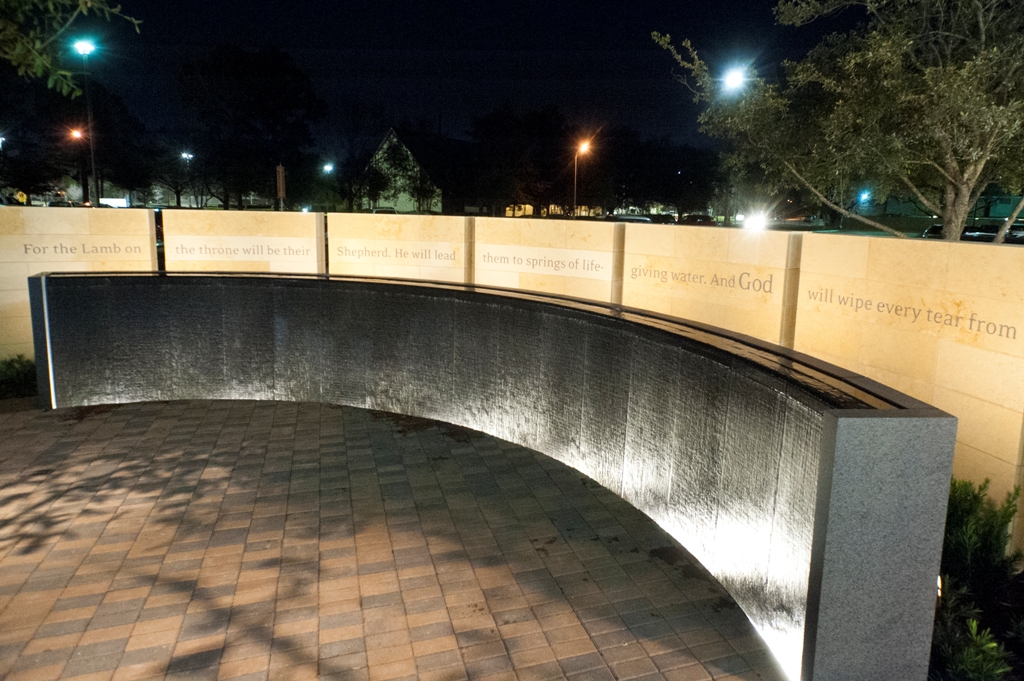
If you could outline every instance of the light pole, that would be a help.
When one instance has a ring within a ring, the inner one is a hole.
[[[182,152],[181,157],[186,163],[186,182],[191,195],[189,199],[189,208],[193,207],[192,205],[195,192],[193,188],[190,166],[190,162],[194,157],[194,155],[188,152]],[[180,205],[180,199],[179,201],[179,207]]]
[[[87,40],[80,40],[74,43],[74,48],[83,58],[85,73],[85,92],[87,107],[88,129],[88,137],[90,146],[91,168],[93,180],[94,198],[93,206],[98,206],[100,201],[99,179],[96,170],[93,117],[90,94],[90,74],[88,57],[96,48],[94,42]]]
[[[325,163],[322,168],[323,173],[326,179],[332,174],[335,168],[333,163]],[[324,187],[324,212],[327,212],[328,208],[327,204],[329,196],[329,180],[325,180]]]
[[[577,189],[578,167],[578,159],[580,154],[585,154],[589,151],[590,143],[589,141],[583,141],[578,147],[574,157],[574,182],[573,205],[573,219],[577,217],[578,210],[577,203]]]
[[[79,145],[86,136],[80,129],[72,129],[69,134],[76,144],[76,152],[77,164],[79,172],[79,178],[82,189],[82,201],[84,205],[90,203],[89,198],[90,192],[88,178],[88,174],[85,163],[83,151]]]

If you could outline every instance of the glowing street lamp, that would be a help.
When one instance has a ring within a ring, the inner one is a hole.
[[[329,174],[333,172],[334,170],[334,165],[329,163],[323,166],[323,171],[325,174]]]
[[[743,219],[743,223],[744,229],[755,231],[762,231],[766,229],[767,225],[767,216],[759,213],[747,216]]]
[[[724,87],[727,92],[735,92],[742,88],[746,81],[746,73],[744,68],[736,67],[726,72],[724,79]]]
[[[75,129],[70,132],[71,137],[77,140],[81,140],[83,138],[83,134],[81,130]]]
[[[573,205],[573,217],[577,217],[577,187],[578,165],[578,159],[580,154],[585,154],[589,151],[590,145],[590,141],[583,141],[578,147],[574,157],[574,182]]]
[[[95,198],[94,205],[99,205],[100,199],[99,179],[96,170],[93,117],[90,94],[90,84],[89,55],[95,51],[96,45],[90,40],[78,40],[73,45],[74,49],[82,56],[85,70],[85,90],[87,109],[91,165]]]

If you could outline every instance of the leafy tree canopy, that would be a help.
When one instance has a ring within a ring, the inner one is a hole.
[[[311,125],[325,116],[326,107],[316,96],[309,78],[288,55],[273,47],[266,47],[253,51],[226,44],[187,62],[179,72],[178,83],[190,135],[194,139],[197,156],[209,160],[207,167],[213,176],[212,180],[222,188],[225,207],[231,198],[256,190],[268,195],[273,194],[274,168],[279,162],[289,169],[307,162],[306,155],[312,143]]]
[[[1015,0],[780,0],[775,12],[780,23],[799,26],[848,8],[861,8],[868,20],[858,29],[826,38],[800,62],[787,62],[780,83],[752,77],[741,94],[728,95],[687,40],[677,49],[667,35],[653,34],[656,41],[670,51],[687,73],[685,79],[705,108],[700,120],[705,132],[734,142],[733,165],[758,165],[780,186],[805,187],[823,204],[843,214],[889,232],[894,230],[846,209],[855,193],[869,186],[879,198],[891,193],[909,194],[942,219],[946,239],[958,240],[968,215],[985,187],[994,181],[1014,190],[1024,185],[1021,148],[1024,143],[1024,14]],[[1004,232],[1017,216],[1013,214],[1004,226]]]
[[[137,31],[140,22],[125,15],[120,6],[111,4],[106,0],[0,0],[0,60],[9,62],[16,68],[19,75],[46,79],[48,87],[55,89],[65,95],[76,95],[81,92],[73,79],[71,72],[62,66],[62,56],[66,49],[61,41],[73,23],[81,17],[94,16],[109,20],[114,17],[120,17],[132,23]]]

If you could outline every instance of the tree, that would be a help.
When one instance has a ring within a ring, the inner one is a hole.
[[[72,138],[69,131],[85,126],[84,102],[80,99],[71,100],[45,88],[39,81],[32,81],[19,77],[11,71],[5,71],[0,74],[0,129],[4,130],[6,139],[3,145],[3,166],[0,175],[0,185],[23,192],[32,197],[56,191],[65,176],[75,175],[82,179],[87,159],[87,144]]]
[[[706,210],[711,201],[719,174],[719,162],[715,152],[676,144],[667,139],[642,139],[637,132],[627,128],[617,128],[601,135],[594,144],[595,152],[590,173],[599,177],[604,190],[595,199],[594,205],[602,205],[607,209],[636,207],[648,213],[655,203],[673,207],[680,213]]]
[[[352,101],[344,104],[334,117],[338,124],[331,130],[329,146],[335,159],[337,185],[333,188],[337,191],[348,210],[357,211],[365,198],[370,198],[368,193],[372,188],[373,196],[371,202],[374,206],[387,186],[382,186],[378,171],[368,168],[369,162],[389,127],[384,113],[379,107],[369,106],[362,102]]]
[[[155,169],[154,159],[156,152],[145,127],[128,108],[120,97],[93,81],[90,86],[93,104],[96,145],[97,171],[100,176],[100,187],[107,180],[121,189],[134,193],[142,192],[152,186]],[[81,100],[76,100],[71,105],[81,110]]]
[[[858,7],[866,11],[867,23],[849,33],[829,36],[800,62],[787,62],[781,83],[752,79],[742,95],[724,95],[709,70],[687,40],[678,51],[667,35],[653,34],[687,72],[697,101],[706,105],[700,119],[705,132],[734,142],[733,165],[756,164],[781,187],[805,187],[823,204],[841,214],[902,237],[897,231],[848,209],[850,197],[869,185],[877,198],[896,192],[909,194],[942,220],[945,239],[958,240],[975,201],[991,181],[1018,182],[1018,148],[1024,140],[1024,15],[1013,0],[780,0],[775,13],[781,24],[801,26],[844,9]]]
[[[482,194],[498,200],[502,205],[495,204],[493,214],[500,214],[508,204],[523,204],[533,206],[535,216],[552,204],[571,207],[573,157],[578,141],[573,139],[572,131],[561,112],[554,106],[518,115],[508,103],[473,121],[473,137],[480,145],[482,176],[479,182]]]
[[[63,47],[60,40],[79,17],[96,16],[109,20],[115,16],[132,23],[137,31],[141,22],[123,14],[120,6],[111,4],[106,0],[0,0],[0,60],[7,61],[15,67],[19,75],[46,79],[48,87],[57,90],[65,95],[76,95],[81,92],[74,81],[71,71],[63,67]]]
[[[233,197],[241,209],[243,195],[250,192],[273,194],[275,166],[279,163],[290,169],[308,162],[307,151],[313,141],[309,126],[323,116],[326,107],[315,95],[309,77],[296,66],[289,56],[270,46],[251,52],[234,46],[223,46],[185,64],[178,78],[179,89],[192,138],[197,142],[197,155],[209,160],[206,166],[220,188],[225,208],[229,207]]]
[[[162,139],[155,155],[153,179],[154,184],[170,192],[174,197],[175,207],[182,207],[182,197],[193,185],[192,179],[191,158],[187,161],[182,157],[180,149],[185,147],[168,139]]]

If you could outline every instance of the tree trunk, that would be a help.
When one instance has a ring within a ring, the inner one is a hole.
[[[1006,219],[1000,228],[994,240],[994,243],[1004,243],[1006,235],[1009,230],[1013,225],[1017,218],[1024,209],[1024,195],[1017,204],[1012,212]]]
[[[946,183],[943,219],[943,236],[945,240],[954,241],[959,241],[972,207],[971,196],[971,188],[961,184]]]
[[[82,188],[82,202],[84,206],[90,203],[89,184],[89,178],[83,162],[80,166],[80,172],[79,177]]]

